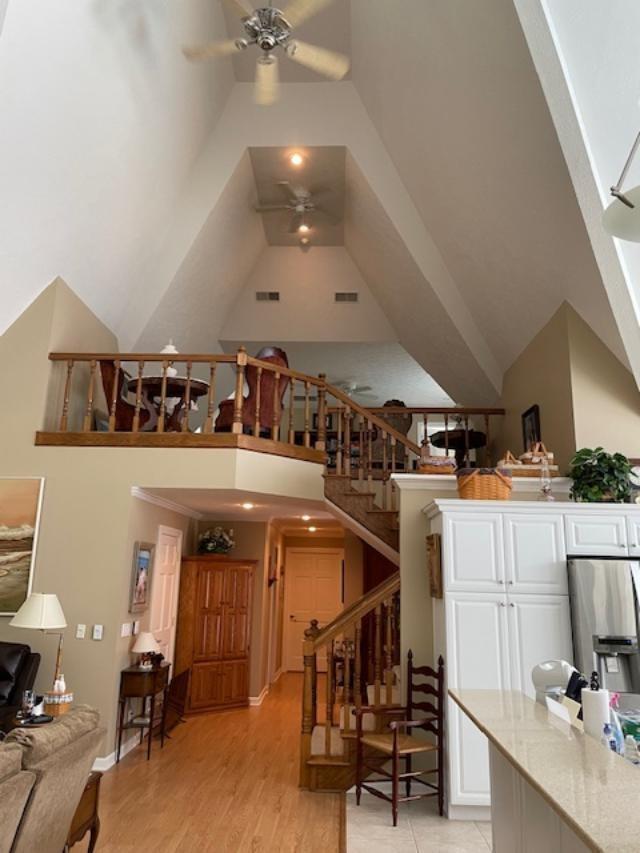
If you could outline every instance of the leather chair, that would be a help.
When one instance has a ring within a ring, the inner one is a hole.
[[[260,421],[260,436],[270,438],[273,423],[280,424],[284,398],[291,379],[287,376],[280,376],[276,404],[278,408],[274,410],[275,373],[264,370],[260,377],[259,417]],[[245,379],[249,389],[248,395],[243,398],[242,415],[243,433],[253,435],[256,418],[256,404],[258,400],[258,368],[248,364],[245,369]],[[226,399],[220,403],[218,416],[215,423],[215,432],[230,432],[232,428],[235,403],[233,399]],[[256,358],[277,366],[288,367],[288,358],[283,349],[269,346],[262,349],[257,353]]]
[[[21,707],[23,691],[32,689],[39,666],[41,657],[38,653],[33,653],[28,645],[18,643],[0,642],[0,730],[7,728],[10,721]]]

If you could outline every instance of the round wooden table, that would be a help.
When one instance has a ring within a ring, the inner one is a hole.
[[[174,376],[176,377],[166,376],[165,402],[170,399],[179,399],[172,411],[165,414],[165,431],[182,431],[182,419],[189,414],[185,412],[186,404],[187,385],[189,384],[190,405],[197,402],[199,398],[207,395],[209,391],[209,382],[191,377],[190,381],[186,377]],[[154,405],[159,417],[160,411],[163,377],[157,375],[141,377],[141,386],[147,397]],[[136,394],[137,390],[138,379],[134,377],[128,381],[127,386],[129,392]]]

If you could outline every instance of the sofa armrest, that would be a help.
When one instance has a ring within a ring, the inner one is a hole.
[[[39,653],[30,652],[27,656],[23,665],[20,669],[19,673],[9,699],[8,705],[14,706],[20,708],[22,704],[22,695],[24,691],[33,689],[34,682],[40,665],[41,657]]]

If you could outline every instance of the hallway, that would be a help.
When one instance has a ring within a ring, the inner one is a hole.
[[[100,808],[101,830],[97,848],[101,853],[120,853],[131,850],[140,853],[236,853],[264,851],[274,853],[339,853],[344,797],[336,794],[313,794],[298,789],[298,754],[300,733],[301,675],[284,673],[260,707],[192,717],[176,728],[162,751],[155,742],[150,763],[145,760],[145,750],[137,748],[103,777]],[[87,850],[85,841],[73,850]]]

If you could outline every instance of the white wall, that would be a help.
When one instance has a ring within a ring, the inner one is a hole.
[[[233,83],[230,62],[193,66],[186,62],[180,51],[181,43],[208,35],[227,36],[219,2],[203,0],[176,3],[159,0],[77,0],[51,3],[40,0],[15,0],[8,5],[0,46],[0,183],[3,189],[0,210],[0,279],[3,297],[0,312],[0,333],[6,329],[57,274],[63,276],[102,321],[117,332],[130,290],[145,288],[144,265],[165,238],[171,214],[193,160],[215,124]]]

